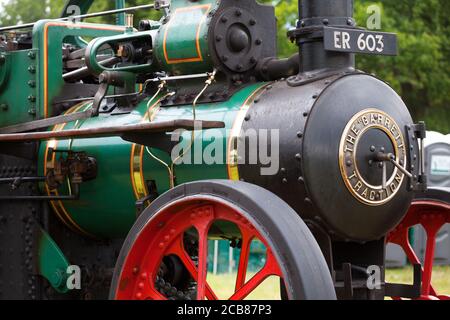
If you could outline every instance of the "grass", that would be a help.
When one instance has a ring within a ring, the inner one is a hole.
[[[236,275],[234,274],[222,274],[218,275],[208,274],[208,282],[220,299],[226,299],[232,295],[234,291],[234,286]],[[279,278],[275,277],[270,277],[257,288],[247,299],[252,300],[271,300],[280,298],[279,291]],[[436,266],[433,270],[432,284],[439,294],[445,294],[450,295],[450,266]],[[391,283],[398,283],[411,284],[413,280],[413,272],[411,267],[405,267],[407,268],[389,269],[386,272],[386,280]],[[247,279],[251,276],[250,274]]]
[[[450,295],[450,266],[436,266],[433,268],[432,281],[433,286],[438,293],[439,294]],[[395,283],[412,284],[413,280],[413,272],[412,267],[407,267],[405,268],[388,269],[386,272],[386,280],[391,283]]]

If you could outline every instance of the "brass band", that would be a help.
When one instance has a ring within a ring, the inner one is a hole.
[[[361,174],[358,165],[356,158],[356,154],[361,137],[370,129],[377,129],[383,131],[389,138],[394,148],[395,161],[405,167],[407,158],[404,138],[401,129],[393,118],[383,111],[376,109],[367,109],[358,113],[350,120],[345,129],[341,138],[339,153],[339,164],[342,177],[349,192],[362,203],[373,206],[377,206],[382,205],[390,201],[395,195],[399,191],[405,177],[403,173],[395,167],[391,176],[386,178],[386,186],[384,189],[382,185],[375,186],[368,183]]]
[[[239,162],[238,149],[239,138],[240,138],[242,126],[248,111],[251,106],[255,100],[265,89],[270,83],[267,83],[254,91],[245,101],[238,112],[236,116],[228,139],[227,156],[227,163],[228,179],[237,181],[241,179],[240,178],[238,167]]]

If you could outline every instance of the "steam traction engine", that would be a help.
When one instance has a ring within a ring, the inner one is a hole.
[[[298,25],[288,36],[299,45],[299,53],[288,59],[276,58],[276,20],[273,8],[250,0],[175,0],[126,9],[122,0],[115,11],[87,14],[92,1],[70,1],[65,9],[78,4],[80,16],[1,28],[0,55],[0,297],[34,299],[210,299],[225,298],[208,284],[208,239],[224,239],[240,250],[236,281],[231,299],[244,299],[268,277],[279,277],[282,299],[382,299],[386,296],[431,299],[440,297],[430,285],[435,233],[449,218],[448,194],[438,190],[413,198],[427,189],[420,145],[425,137],[424,124],[414,124],[401,98],[383,81],[354,68],[354,53],[397,54],[395,35],[358,29],[352,17],[352,0],[300,0]],[[414,285],[387,284],[384,280],[384,249],[387,241],[402,245],[415,267]],[[408,228],[420,222],[428,230],[428,255],[423,269],[408,244]],[[256,239],[266,247],[265,264],[254,276],[247,274],[250,247]],[[132,16],[123,13],[152,8],[163,13],[160,21],[142,20],[134,30]],[[113,13],[120,16],[119,25],[102,25],[71,21]],[[71,272],[79,268],[81,288],[68,288]],[[367,285],[372,268],[379,277],[374,286]],[[254,156],[270,150],[271,163]]]

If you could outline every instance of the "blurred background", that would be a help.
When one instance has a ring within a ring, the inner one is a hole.
[[[366,27],[372,13],[370,9],[372,5],[377,5],[381,14],[381,31],[398,33],[400,53],[398,57],[372,56],[357,55],[357,67],[374,74],[389,82],[403,98],[412,112],[415,121],[426,120],[428,129],[446,134],[450,132],[450,22],[450,6],[447,0],[383,0],[379,1],[355,0],[355,17],[359,26]],[[0,26],[30,22],[46,18],[55,18],[60,16],[65,0],[0,0]],[[286,33],[288,29],[295,25],[297,17],[297,0],[261,0],[260,2],[275,4],[278,19],[279,47],[279,55],[286,57],[291,55],[297,48],[286,40]],[[109,0],[95,0],[91,12],[114,9],[115,1]],[[143,18],[159,19],[155,11],[141,11],[136,14],[136,23]],[[114,23],[114,17],[103,17],[87,20],[91,22]],[[149,0],[127,0],[127,6],[149,4]]]

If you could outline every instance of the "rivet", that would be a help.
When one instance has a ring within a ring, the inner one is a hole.
[[[299,182],[304,183],[304,179],[301,175],[298,179]]]
[[[226,62],[226,60],[227,62],[229,58],[227,57],[229,56],[224,55],[222,57],[222,61]]]
[[[216,37],[216,41],[219,42],[224,38],[220,35],[219,35],[217,36]]]
[[[257,45],[261,45],[262,44],[262,40],[260,39],[256,39],[255,44]]]
[[[242,15],[242,11],[239,9],[238,8],[235,12],[235,15],[239,17],[240,16]]]
[[[251,118],[251,116],[247,114],[244,119],[245,121],[249,121]]]
[[[256,24],[256,20],[254,19],[250,19],[249,24],[253,26],[254,25]]]
[[[283,178],[282,181],[282,183],[287,184],[285,183],[289,183],[288,182],[287,178]]]
[[[33,88],[37,87],[36,86],[36,81],[32,80],[30,80],[29,82],[28,80],[28,85]]]
[[[376,149],[375,146],[371,146],[370,149],[371,152],[375,152]]]
[[[29,66],[28,69],[29,72],[33,74],[36,73],[36,68],[33,66]]]
[[[228,18],[225,16],[224,15],[221,19],[221,22],[224,23],[228,22]]]
[[[8,109],[9,108],[7,104],[1,104],[0,107],[3,111],[7,111]]]
[[[309,116],[308,115],[308,112],[304,112],[303,115],[305,117]]]
[[[298,152],[295,156],[295,157],[297,160],[301,160],[301,154],[299,153]]]
[[[346,164],[349,168],[352,164],[352,161],[351,160],[347,160]]]
[[[35,102],[36,101],[36,97],[32,95],[30,95],[29,97],[28,95],[28,100],[31,102]]]
[[[31,59],[35,59],[36,57],[36,55],[34,51],[30,51],[29,53],[28,51],[28,57]]]
[[[329,24],[329,20],[327,19],[323,19],[322,21],[324,25],[328,25]]]
[[[297,136],[298,138],[302,138],[303,137],[303,133],[299,131],[298,133],[297,131]]]

